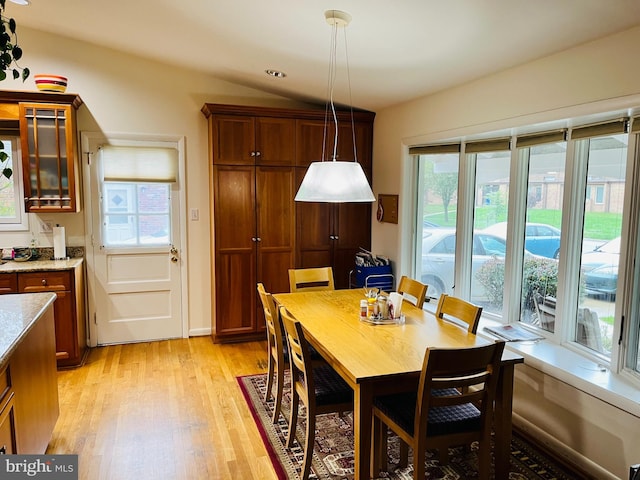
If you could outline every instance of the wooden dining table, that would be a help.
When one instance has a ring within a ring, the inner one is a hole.
[[[354,476],[356,480],[371,478],[372,402],[376,395],[416,390],[425,352],[427,347],[462,348],[488,344],[491,340],[469,333],[464,329],[447,321],[437,319],[433,313],[416,307],[404,300],[402,308],[404,321],[392,324],[378,325],[360,320],[360,300],[364,298],[364,291],[359,289],[273,294],[274,298],[279,305],[284,307],[301,323],[307,340],[314,347],[354,390]],[[513,383],[515,365],[523,362],[523,358],[515,353],[505,350],[502,361],[494,414],[494,434],[495,479],[508,478],[511,440]]]

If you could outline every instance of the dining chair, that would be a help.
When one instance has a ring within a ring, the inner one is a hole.
[[[283,334],[283,328],[275,302],[271,294],[266,291],[262,283],[257,283],[257,289],[263,306],[267,329],[268,368],[267,377],[267,385],[265,395],[265,401],[269,401],[271,397],[275,379],[275,388],[276,392],[274,398],[275,403],[272,418],[274,425],[278,420],[281,409],[284,384],[284,375],[288,362],[288,351]]]
[[[377,476],[381,468],[386,469],[387,457],[387,426],[413,449],[413,478],[423,480],[425,475],[425,450],[437,449],[441,464],[448,463],[448,447],[470,444],[478,440],[479,478],[488,480],[491,460],[490,455],[493,407],[499,375],[501,358],[505,343],[499,341],[485,346],[457,349],[428,348],[425,353],[418,391],[375,397],[373,404],[373,473]]]
[[[402,276],[398,285],[397,292],[403,294],[404,298],[415,306],[422,308],[426,298],[426,294],[429,286],[406,276]],[[406,294],[415,299],[406,298]]]
[[[476,334],[481,314],[483,309],[482,308],[457,297],[450,296],[446,294],[441,294],[435,314],[437,318],[446,320],[468,328],[469,333]]]
[[[296,436],[298,412],[300,401],[306,406],[307,414],[303,464],[301,474],[301,480],[307,480],[310,472],[315,438],[316,416],[322,414],[349,411],[353,410],[353,390],[335,371],[331,366],[327,364],[313,368],[310,356],[310,350],[301,325],[284,307],[280,307],[280,313],[285,329],[289,345],[291,376],[291,397],[289,429],[287,440],[287,447],[292,448]]]
[[[333,272],[332,267],[316,267],[318,268],[289,269],[289,274],[290,292],[294,292],[320,290],[335,290]]]

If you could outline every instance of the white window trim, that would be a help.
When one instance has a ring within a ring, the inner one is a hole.
[[[24,210],[24,189],[21,160],[22,158],[19,137],[12,137],[12,144],[14,148],[12,152],[12,163],[11,167],[13,172],[12,177],[14,185],[14,197],[16,200],[16,216],[12,218],[0,219],[0,231],[9,232],[29,231],[29,216]],[[1,140],[8,137],[2,137]]]

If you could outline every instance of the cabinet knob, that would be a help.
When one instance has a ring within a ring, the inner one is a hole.
[[[259,237],[257,237],[256,240],[257,242],[261,242],[261,238]]]
[[[171,262],[176,263],[178,262],[178,258],[176,256],[172,256],[171,258]]]
[[[256,157],[257,156],[261,156],[261,152],[260,151],[256,151],[258,152],[255,152]]]
[[[256,156],[256,152],[252,151],[251,153],[250,151],[250,156],[253,157],[255,157]]]
[[[47,285],[47,281],[46,279],[42,279],[41,282],[43,286],[46,286]]]
[[[6,445],[3,445],[0,449],[0,454],[5,455],[7,451]]]
[[[256,243],[257,239],[256,237],[252,237],[251,239],[254,243],[255,241]]]

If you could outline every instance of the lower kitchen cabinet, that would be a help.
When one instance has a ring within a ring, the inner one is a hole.
[[[44,270],[8,273],[0,273],[0,293],[21,293],[54,292],[57,296],[54,305],[56,352],[57,366],[61,368],[78,366],[83,363],[87,352],[86,337],[86,326],[84,304],[84,278],[82,268],[78,267],[65,270]]]

